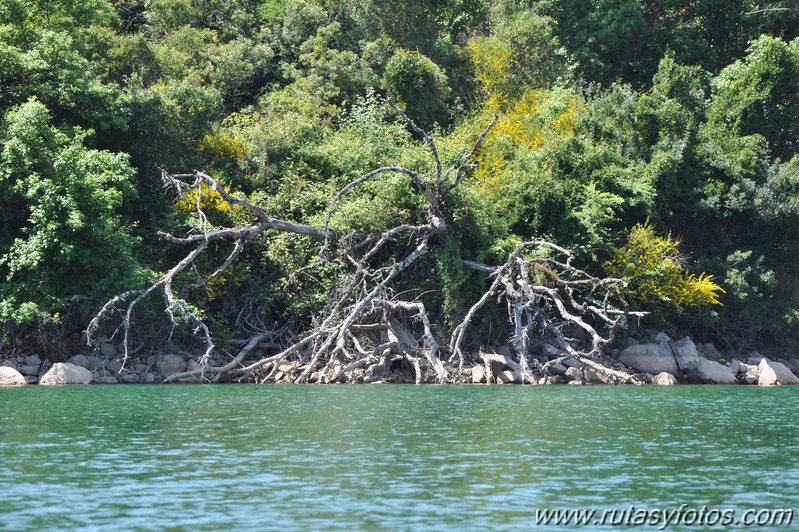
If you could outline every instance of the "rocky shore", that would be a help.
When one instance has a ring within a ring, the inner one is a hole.
[[[756,351],[744,357],[725,357],[711,344],[696,344],[688,337],[676,341],[661,333],[648,343],[639,343],[634,340],[626,348],[615,350],[601,362],[605,367],[634,376],[643,383],[657,385],[695,384],[752,385],[766,386],[799,384],[799,360],[764,356]],[[50,362],[37,354],[8,357],[0,361],[0,386],[87,384],[150,384],[166,382],[190,383],[207,382],[202,373],[202,367],[194,355],[166,353],[131,359],[125,366],[116,345],[105,344],[99,353],[77,354],[62,362]],[[539,365],[550,363],[534,384],[544,385],[561,384],[575,385],[616,383],[607,376],[583,365],[574,359],[564,358],[561,353],[553,349],[535,357]],[[456,382],[462,384],[513,384],[522,382],[519,366],[506,354],[481,351],[475,358],[475,365],[465,368]],[[383,375],[370,375],[365,371],[357,380],[365,383],[414,382],[407,372],[400,370]],[[287,382],[297,363],[283,360],[275,373],[274,383]],[[210,361],[213,366],[222,361]],[[187,372],[195,373],[184,377]]]

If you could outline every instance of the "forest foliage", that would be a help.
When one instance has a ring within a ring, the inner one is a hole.
[[[799,302],[799,15],[787,10],[751,14],[767,7],[792,7],[794,2],[631,0],[0,0],[0,320],[5,342],[17,335],[51,339],[81,332],[102,303],[122,290],[144,286],[179,260],[181,251],[158,237],[158,232],[247,223],[247,216],[210,190],[177,200],[163,191],[161,173],[202,170],[275,217],[317,226],[324,225],[330,200],[343,185],[379,166],[399,165],[421,173],[431,170],[425,144],[386,103],[390,97],[437,140],[443,163],[458,162],[495,115],[499,118],[475,157],[476,165],[442,205],[449,229],[397,287],[424,303],[437,329],[450,330],[486,288],[486,276],[464,268],[462,258],[498,265],[523,241],[545,239],[570,249],[592,270],[630,282],[624,295],[632,307],[657,311],[651,319],[674,329],[749,346],[787,341],[797,336]],[[268,230],[250,242],[237,262],[205,288],[195,287],[230,251],[215,245],[174,285],[221,334],[235,335],[243,309],[255,309],[270,322],[298,327],[313,321],[337,286],[336,267],[318,268],[310,275],[294,274],[318,259],[307,237]],[[384,175],[341,198],[331,227],[375,232],[424,219],[424,204],[401,176]],[[504,327],[486,312],[483,335]],[[194,203],[201,202],[208,219],[197,219]]]

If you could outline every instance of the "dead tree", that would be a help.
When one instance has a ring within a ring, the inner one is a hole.
[[[347,184],[331,199],[324,226],[316,227],[273,218],[260,207],[229,192],[220,182],[205,173],[177,174],[163,173],[164,183],[182,196],[196,190],[196,210],[200,224],[194,233],[182,237],[160,232],[160,237],[171,244],[190,248],[182,260],[148,287],[128,291],[108,301],[87,328],[90,343],[97,344],[107,323],[118,323],[111,336],[121,335],[125,350],[123,364],[128,361],[131,319],[136,306],[156,292],[164,296],[166,314],[174,326],[189,322],[204,341],[205,351],[196,369],[170,376],[167,381],[197,376],[205,380],[242,380],[300,382],[369,382],[386,378],[392,365],[410,369],[413,383],[462,381],[465,364],[473,362],[464,351],[463,340],[467,328],[474,323],[481,308],[494,298],[506,305],[513,330],[511,341],[515,357],[511,360],[523,382],[536,382],[536,375],[546,375],[549,365],[565,357],[574,357],[582,364],[620,381],[633,382],[631,376],[614,371],[597,362],[614,329],[624,324],[626,309],[615,288],[624,283],[617,279],[598,279],[572,266],[572,253],[549,242],[528,242],[512,253],[505,264],[495,267],[464,260],[464,266],[487,273],[491,287],[466,315],[443,348],[436,340],[424,304],[418,300],[406,301],[394,297],[393,284],[449,229],[441,203],[461,182],[488,133],[497,121],[496,116],[477,138],[468,153],[445,171],[434,140],[392,102],[388,101],[413,132],[423,139],[434,163],[429,176],[398,165],[378,168]],[[330,260],[331,255],[349,267],[347,283],[338,287],[323,315],[310,330],[288,342],[273,331],[253,329],[250,337],[237,341],[241,349],[224,364],[212,364],[215,342],[206,324],[172,288],[175,278],[190,267],[212,242],[230,242],[230,254],[203,283],[216,278],[236,260],[248,242],[268,229],[304,235],[319,242],[320,264]],[[385,173],[401,174],[424,200],[426,222],[418,225],[402,224],[377,234],[332,230],[331,220],[341,198],[360,185]],[[251,215],[250,226],[211,228],[201,207],[203,189],[215,191],[226,202]],[[561,355],[544,364],[532,356],[534,336],[538,345],[552,345]],[[389,264],[382,263],[377,259],[389,249],[399,253]],[[568,338],[568,331],[576,327],[589,341]],[[253,353],[269,345],[273,354],[252,359]],[[535,253],[543,249],[560,254],[565,260]]]
[[[759,9],[744,13],[744,15],[748,15],[769,14],[779,12],[787,12],[799,15],[799,0],[794,0],[795,6],[793,7],[786,7],[782,6],[770,7]]]

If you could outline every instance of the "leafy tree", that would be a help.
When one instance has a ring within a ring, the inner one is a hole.
[[[121,215],[123,204],[136,196],[131,181],[134,172],[126,155],[88,149],[83,144],[92,132],[78,129],[70,136],[53,127],[51,115],[40,101],[33,99],[6,114],[0,148],[0,195],[4,205],[11,206],[2,217],[3,235],[0,245],[0,267],[5,281],[0,289],[0,319],[22,323],[62,311],[72,303],[92,302],[113,292],[142,276],[133,257],[135,241]]]

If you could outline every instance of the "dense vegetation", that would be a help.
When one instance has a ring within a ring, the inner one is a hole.
[[[348,182],[379,166],[397,165],[429,173],[431,162],[425,143],[386,103],[389,96],[436,139],[444,163],[459,161],[495,115],[499,117],[476,155],[476,164],[442,207],[449,229],[396,287],[425,304],[437,330],[450,331],[486,289],[486,274],[465,269],[460,258],[500,265],[521,242],[543,238],[572,250],[588,270],[631,281],[625,295],[632,306],[654,311],[653,321],[740,349],[790,341],[799,327],[799,19],[789,1],[559,0],[0,0],[0,321],[6,348],[35,340],[57,354],[112,295],[150,283],[183,256],[183,249],[159,238],[158,231],[182,233],[200,225],[245,225],[248,214],[211,191],[178,199],[164,192],[161,173],[202,170],[274,217],[316,226],[324,224],[330,199]],[[205,286],[192,287],[223,261],[231,249],[213,244],[174,285],[218,335],[235,335],[256,323],[301,328],[317,317],[340,281],[340,270],[329,264],[295,273],[318,259],[310,238],[269,230],[252,240],[235,263]],[[366,183],[341,200],[332,227],[374,232],[424,219],[424,203],[401,176],[386,175]],[[142,339],[156,343],[171,335],[156,303],[138,310]],[[508,324],[485,308],[481,334],[487,343]],[[196,218],[198,201],[209,219]]]

